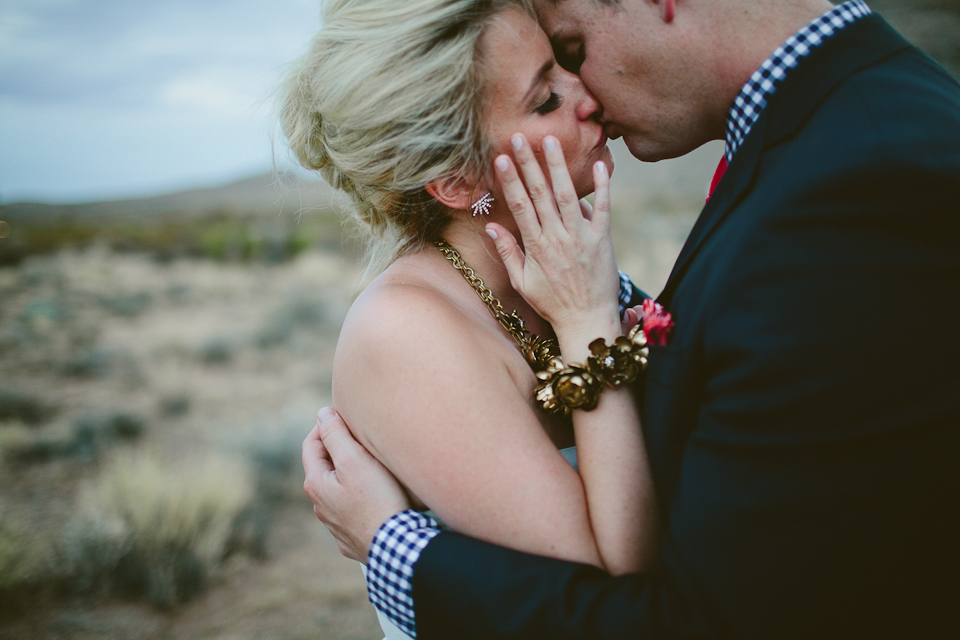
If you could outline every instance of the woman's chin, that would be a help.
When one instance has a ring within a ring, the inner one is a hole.
[[[577,190],[578,198],[582,199],[594,193],[595,187],[592,171],[592,164],[591,166],[591,174],[582,180],[577,180],[575,185]],[[608,175],[612,176],[615,167],[615,163],[613,157],[608,148],[604,148],[604,152],[598,160],[603,161],[608,171]]]

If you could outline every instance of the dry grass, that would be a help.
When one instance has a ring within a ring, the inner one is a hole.
[[[44,540],[22,526],[12,516],[0,509],[0,604],[11,597],[14,591],[30,587],[44,580],[49,575],[50,569],[48,561],[50,551]]]
[[[116,587],[129,596],[145,598],[155,604],[170,606],[187,600],[203,591],[209,576],[224,557],[236,518],[254,499],[254,486],[248,465],[216,456],[170,461],[155,453],[125,451],[116,456],[82,496],[80,514],[65,530],[62,552],[67,572],[80,585],[95,584],[104,574],[111,574]]]

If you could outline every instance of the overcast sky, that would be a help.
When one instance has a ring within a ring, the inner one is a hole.
[[[214,185],[271,168],[270,141],[274,131],[272,91],[285,65],[302,52],[319,23],[319,3],[315,0],[0,0],[0,203],[27,200],[67,202],[151,195],[189,187]]]

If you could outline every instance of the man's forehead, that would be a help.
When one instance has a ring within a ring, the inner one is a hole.
[[[574,26],[580,11],[588,4],[596,0],[534,0],[534,5],[542,28],[552,40],[557,37],[566,35]]]

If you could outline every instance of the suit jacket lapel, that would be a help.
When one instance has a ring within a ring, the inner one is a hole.
[[[873,14],[846,28],[814,51],[791,72],[774,94],[758,120],[736,154],[721,182],[699,217],[684,246],[658,301],[668,307],[676,289],[702,245],[718,226],[728,218],[740,199],[753,184],[764,150],[794,134],[825,97],[840,83],[858,70],[882,60],[911,46],[879,15]]]
[[[680,253],[663,291],[658,298],[661,304],[668,305],[674,291],[704,241],[711,233],[729,214],[742,193],[752,184],[762,152],[763,131],[767,119],[762,115],[744,141],[715,191],[698,218]]]

